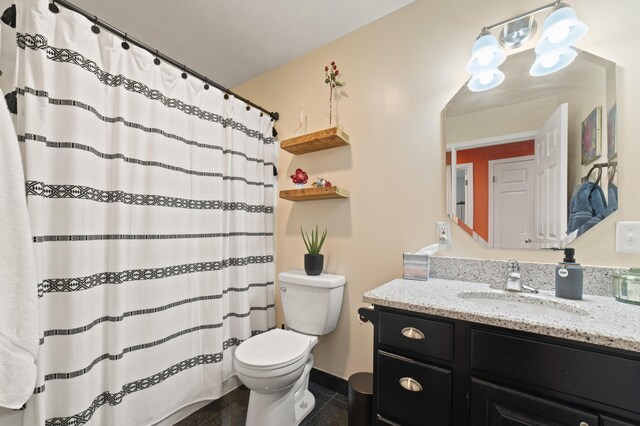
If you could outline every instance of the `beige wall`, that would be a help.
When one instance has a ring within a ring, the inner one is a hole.
[[[329,227],[329,236],[323,251],[328,258],[326,272],[344,274],[348,281],[341,317],[336,332],[322,338],[315,351],[317,368],[346,378],[353,372],[372,369],[372,328],[358,324],[356,314],[364,292],[402,275],[401,252],[417,249],[435,240],[435,221],[445,219],[442,113],[444,106],[466,80],[465,66],[473,42],[482,27],[541,5],[541,1],[506,2],[499,0],[453,2],[446,0],[418,0],[411,5],[237,88],[239,93],[268,108],[280,112],[277,128],[282,139],[290,138],[298,125],[300,103],[305,105],[309,132],[328,127],[327,108],[328,88],[323,82],[325,64],[335,60],[344,76],[346,95],[340,101],[340,119],[351,138],[352,146],[295,157],[281,150],[279,164],[281,189],[292,187],[288,175],[300,166],[312,177],[320,176],[352,191],[351,199],[295,203],[280,200],[277,213],[277,271],[301,268],[304,248],[297,228],[317,224]],[[640,159],[640,145],[635,140],[635,127],[640,109],[640,57],[636,54],[640,40],[640,28],[635,21],[640,14],[640,3],[635,0],[584,0],[573,4],[580,18],[589,24],[590,32],[576,46],[620,64],[618,87],[621,197],[620,210],[573,244],[579,261],[587,265],[640,266],[640,255],[616,255],[614,247],[615,222],[621,220],[640,220],[640,180],[635,163]],[[466,257],[556,262],[560,255],[551,252],[494,250],[483,249],[460,230],[454,228],[452,249],[442,254]]]

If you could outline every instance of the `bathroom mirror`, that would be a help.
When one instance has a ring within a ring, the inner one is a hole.
[[[506,77],[501,86],[482,92],[472,92],[464,85],[445,107],[446,179],[446,206],[449,217],[482,246],[492,248],[538,248],[563,247],[593,227],[618,208],[617,155],[619,144],[616,133],[616,64],[577,48],[578,56],[567,68],[546,76],[532,77],[528,72],[535,59],[535,50],[530,49],[510,55],[501,67]]]

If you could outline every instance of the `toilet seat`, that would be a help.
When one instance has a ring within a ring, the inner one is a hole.
[[[236,368],[247,372],[262,373],[273,372],[273,370],[283,370],[278,372],[283,374],[300,366],[296,364],[304,364],[316,336],[307,336],[293,331],[274,329],[255,336],[245,341],[239,345],[235,352]]]

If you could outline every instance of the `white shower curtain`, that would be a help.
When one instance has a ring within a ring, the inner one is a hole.
[[[24,159],[27,197],[36,254],[41,332],[36,390],[26,406],[26,425],[148,425],[195,401],[219,398],[223,382],[232,375],[233,350],[242,341],[274,326],[274,166],[277,149],[270,118],[213,88],[207,90],[193,77],[181,79],[181,71],[166,64],[154,65],[152,55],[134,46],[125,51],[117,38],[103,30],[96,36],[87,19],[62,7],[57,15],[49,11],[47,0],[24,0],[17,2],[18,63],[17,76],[17,130]]]

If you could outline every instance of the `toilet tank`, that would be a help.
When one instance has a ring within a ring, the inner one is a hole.
[[[309,276],[303,271],[293,271],[283,272],[278,275],[283,309],[286,325],[291,329],[303,333],[317,336],[327,334],[335,329],[340,314],[346,280],[344,276],[327,274],[323,274],[316,276]]]

